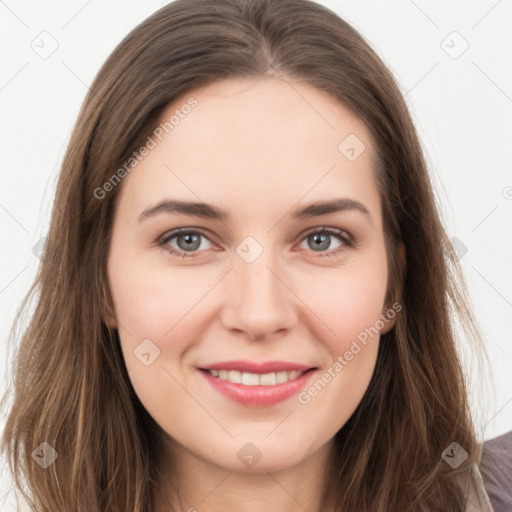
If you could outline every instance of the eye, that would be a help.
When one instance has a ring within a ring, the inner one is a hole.
[[[211,248],[212,243],[204,231],[197,228],[179,228],[165,235],[156,241],[158,246],[162,247],[170,254],[185,258],[188,257],[196,257],[196,253]],[[309,232],[300,242],[310,244],[311,251],[317,253],[316,257],[331,257],[336,256],[347,248],[352,248],[355,242],[349,234],[343,231],[331,228],[321,227]],[[335,248],[330,247],[333,239],[337,239],[339,243]],[[203,239],[207,241],[206,248]]]
[[[197,229],[180,228],[166,235],[157,241],[157,244],[165,249],[170,254],[171,254],[183,257],[194,257],[194,254],[186,254],[196,252],[200,249],[207,249],[211,247],[205,247],[201,240],[203,239],[207,240],[211,245],[211,242],[204,232],[196,228]],[[175,239],[178,247],[169,244]]]
[[[351,236],[347,233],[343,231],[325,227],[309,232],[302,240],[311,247],[313,252],[317,252],[319,257],[326,257],[337,256],[339,252],[354,246],[354,242]],[[330,247],[334,238],[341,242],[334,248]],[[326,251],[329,247],[332,249]]]

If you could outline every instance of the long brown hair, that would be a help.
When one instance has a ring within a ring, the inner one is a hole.
[[[22,336],[14,370],[14,395],[2,441],[14,478],[35,511],[150,512],[157,470],[154,464],[158,427],[134,394],[122,355],[117,331],[106,326],[105,314],[113,311],[106,270],[114,209],[123,181],[99,199],[97,192],[148,138],[166,106],[179,96],[224,78],[276,76],[305,83],[331,94],[366,124],[377,154],[374,169],[380,192],[389,269],[388,301],[403,305],[393,329],[381,337],[376,368],[367,392],[353,415],[336,435],[329,476],[325,484],[324,502],[344,512],[400,512],[428,507],[431,511],[460,512],[465,506],[463,483],[469,478],[471,465],[480,462],[481,450],[470,409],[467,381],[458,348],[454,319],[460,320],[468,343],[472,340],[480,355],[484,353],[477,327],[470,310],[464,278],[456,256],[443,227],[419,139],[402,94],[390,71],[357,31],[329,9],[307,0],[175,0],[137,26],[115,49],[97,75],[83,103],[62,164],[48,235],[37,276],[18,312],[12,333],[31,298],[37,298],[34,312]],[[468,458],[455,470],[441,456],[454,441],[468,453]],[[46,441],[59,457],[44,470],[32,455]],[[398,243],[404,243],[407,264],[399,255]]]

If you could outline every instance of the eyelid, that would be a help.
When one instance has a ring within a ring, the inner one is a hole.
[[[311,234],[318,233],[324,233],[335,236],[338,236],[343,239],[348,243],[355,245],[356,239],[347,231],[343,229],[337,228],[333,228],[325,226],[316,226],[318,227],[311,228],[307,230],[302,234],[300,239],[301,241],[307,236]]]
[[[327,234],[338,238],[342,243],[341,248],[332,249],[327,251],[319,251],[315,257],[333,257],[337,256],[339,252],[342,252],[357,245],[356,239],[348,231],[338,228],[333,228],[325,226],[317,226],[308,229],[299,235],[299,243],[303,242],[304,239],[311,234]],[[169,253],[184,257],[196,258],[198,254],[206,251],[191,251],[190,253],[167,245],[169,241],[181,235],[194,234],[199,234],[205,238],[214,245],[217,245],[211,239],[210,232],[202,228],[190,227],[177,228],[168,232],[161,236],[155,241],[158,246],[163,248]],[[294,251],[300,251],[300,249],[294,249]],[[309,251],[314,253],[316,251]]]
[[[157,245],[162,246],[166,244],[171,240],[181,235],[193,234],[197,234],[201,235],[208,240],[213,244],[215,244],[211,238],[212,238],[211,234],[206,230],[202,228],[190,227],[183,228],[177,228],[165,233],[159,237],[155,241]],[[202,252],[201,250],[197,252]]]

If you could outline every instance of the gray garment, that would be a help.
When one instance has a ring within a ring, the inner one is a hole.
[[[507,433],[493,439],[484,442],[484,449],[479,469],[480,474],[483,480],[483,484],[479,490],[485,490],[491,504],[493,512],[512,512],[512,431]]]
[[[466,492],[467,498],[467,504],[464,512],[497,512],[493,507],[491,503],[490,498],[485,488],[481,473],[477,465],[475,463],[472,467],[472,475],[470,487]]]
[[[458,477],[457,481],[463,491],[464,495],[466,498],[466,506],[462,512],[496,512],[493,508],[489,497],[484,486],[483,479],[477,464],[475,463],[471,468],[469,478],[465,477]],[[425,505],[421,507],[421,512],[433,512],[428,506]]]
[[[465,512],[512,512],[512,431],[501,436],[484,442],[482,457],[480,465],[472,464],[470,482],[461,479],[460,483],[467,498]],[[427,507],[423,507],[421,512],[432,512]]]

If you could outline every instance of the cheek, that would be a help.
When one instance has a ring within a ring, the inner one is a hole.
[[[299,403],[312,410],[319,425],[325,425],[331,436],[348,421],[361,401],[368,387],[375,369],[380,339],[377,323],[383,310],[386,284],[386,275],[382,276],[379,272],[361,274],[355,271],[344,274],[340,273],[338,279],[330,278],[331,293],[322,292],[321,283],[316,282],[309,296],[311,307],[325,325],[315,332],[319,347],[327,352],[324,364],[316,380],[299,395]]]
[[[223,273],[202,266],[174,268],[161,265],[133,264],[134,259],[126,258],[126,268],[119,266],[112,269],[111,289],[122,336],[132,350],[147,337],[164,350],[181,351],[193,332],[201,329],[201,324],[207,322],[222,303],[214,289]],[[330,269],[323,268],[309,275],[302,273],[287,276],[295,292],[308,311],[303,317],[315,333],[315,337],[330,347],[331,355],[345,352],[353,339],[375,324],[382,312],[387,280],[386,271],[383,264],[371,266],[367,265],[350,268]]]
[[[190,341],[200,339],[196,332],[201,327],[204,316],[200,319],[202,301],[215,283],[214,276],[209,276],[191,268],[186,271],[143,264],[133,265],[134,258],[128,269],[119,267],[112,273],[111,284],[117,318],[120,326],[119,331],[121,346],[130,380],[139,399],[154,418],[162,418],[162,411],[169,410],[169,396],[173,396],[173,408],[191,407],[173,376],[177,376],[182,381],[180,365],[183,356],[192,345]]]
[[[111,281],[116,313],[119,321],[132,336],[141,336],[160,340],[168,336],[170,331],[187,319],[188,314],[205,296],[215,283],[214,276],[201,271],[196,268],[182,269],[146,266],[142,264],[138,266],[132,265],[125,273],[120,272],[116,273]]]
[[[327,274],[309,282],[308,293],[303,292],[310,307],[326,326],[323,338],[331,346],[330,354],[344,352],[350,345],[351,341],[375,325],[384,309],[384,303],[387,280],[386,269],[366,267],[361,269],[349,268],[340,270]]]

